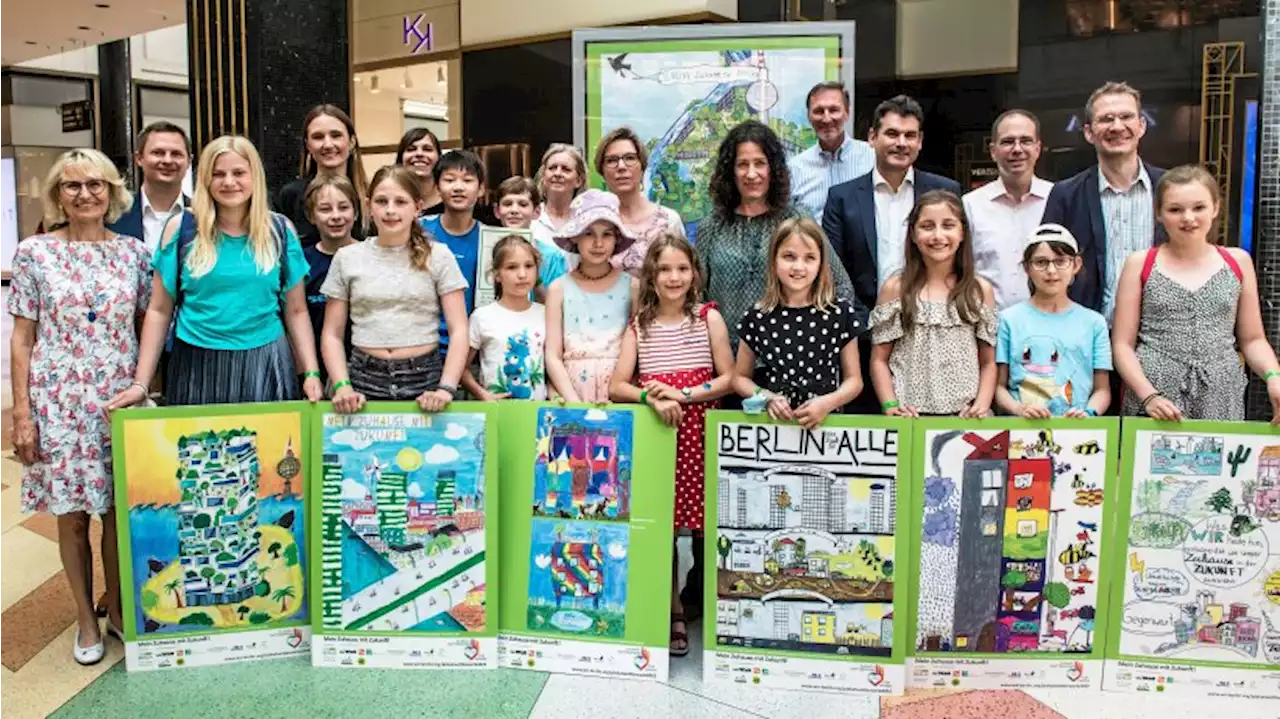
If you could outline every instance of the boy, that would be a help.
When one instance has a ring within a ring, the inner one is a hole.
[[[464,292],[467,316],[473,312],[479,248],[480,223],[474,217],[477,201],[485,181],[485,169],[479,158],[469,151],[459,150],[447,153],[438,160],[433,169],[434,179],[443,201],[444,211],[440,215],[419,220],[420,224],[433,239],[447,246],[455,255],[460,269],[469,284]],[[447,349],[450,340],[443,314],[441,318],[439,344],[442,351]]]
[[[533,220],[537,214],[540,201],[539,193],[534,182],[524,176],[512,176],[502,182],[497,191],[497,202],[494,210],[503,227],[529,229]],[[541,240],[534,236],[533,241],[542,258],[541,266],[539,270],[539,284],[534,291],[535,301],[544,302],[546,291],[552,282],[568,271],[565,255],[558,246]]]

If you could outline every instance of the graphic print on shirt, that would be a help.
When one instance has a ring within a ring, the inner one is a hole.
[[[493,393],[509,393],[512,399],[532,399],[534,387],[544,383],[544,371],[542,358],[531,356],[529,333],[527,329],[523,329],[507,338],[502,369],[488,388]]]
[[[1015,361],[1021,377],[1016,382],[1020,401],[1030,405],[1047,407],[1055,416],[1059,416],[1074,405],[1074,388],[1072,380],[1080,370],[1088,365],[1078,348],[1064,346],[1053,337],[1042,335],[1028,337]]]

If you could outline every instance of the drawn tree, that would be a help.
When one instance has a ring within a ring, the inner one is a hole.
[[[271,588],[269,583],[265,578],[255,586],[254,595],[261,597],[267,597],[271,592]]]
[[[270,616],[267,612],[252,612],[249,616],[249,624],[264,624],[270,621]]]
[[[806,540],[802,537],[798,537],[795,541],[797,564],[803,564],[806,560]]]
[[[1016,571],[1007,571],[1003,576],[1001,580],[1001,585],[1005,589],[1004,600],[1004,611],[1009,612],[1013,611],[1014,592],[1027,584],[1028,579],[1025,573]]]
[[[270,544],[267,551],[271,555],[273,559],[280,559],[280,552],[282,548],[282,544],[277,541]]]
[[[141,598],[142,607],[146,610],[154,609],[158,605],[159,597],[154,591],[148,589],[142,591]]]
[[[204,612],[197,612],[184,616],[179,621],[180,624],[205,626],[211,627],[215,625],[213,618]]]
[[[285,549],[284,554],[286,566],[295,566],[299,563],[298,554],[298,548],[296,543],[290,545]]]
[[[236,610],[239,617],[242,622],[245,621],[247,616],[251,611],[249,607],[244,605],[239,605]]]
[[[287,601],[296,596],[295,591],[292,586],[286,586],[278,589],[272,594],[272,600],[281,602],[281,612],[287,612]]]
[[[204,529],[211,526],[211,518],[206,514],[197,514],[193,521],[193,525],[195,529]]]
[[[1228,488],[1222,487],[1210,496],[1205,505],[1217,513],[1223,513],[1233,508],[1234,504]]]
[[[1054,607],[1060,610],[1065,608],[1069,604],[1070,598],[1070,589],[1065,583],[1059,582],[1050,582],[1045,587],[1042,593],[1044,600]]]
[[[731,553],[732,547],[732,541],[725,535],[720,535],[717,541],[717,552],[721,561],[720,568],[728,569],[728,559]]]
[[[892,580],[893,578],[894,564],[892,560],[884,560],[881,566],[881,572],[883,575],[885,580]]]
[[[165,585],[164,589],[173,594],[177,608],[184,608],[182,597],[179,591],[183,583],[182,578],[179,577],[174,579]]]
[[[207,581],[211,582],[216,572],[212,567],[206,566],[200,570],[200,575]]]

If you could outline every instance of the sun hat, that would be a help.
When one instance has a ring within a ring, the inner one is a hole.
[[[584,192],[574,198],[570,206],[570,218],[556,233],[553,239],[557,245],[567,252],[578,254],[576,239],[585,233],[595,221],[604,220],[614,225],[618,234],[613,254],[616,255],[626,250],[636,240],[628,234],[619,213],[619,200],[613,193],[592,189]]]
[[[1071,247],[1076,254],[1080,253],[1079,243],[1069,229],[1060,224],[1052,223],[1045,223],[1038,226],[1026,239],[1024,243],[1024,251],[1028,248],[1043,242],[1060,242]]]

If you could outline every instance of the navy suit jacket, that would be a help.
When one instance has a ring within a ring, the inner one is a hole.
[[[143,206],[141,190],[134,194],[134,202],[128,211],[123,214],[113,223],[107,225],[107,229],[118,234],[130,236],[145,242],[143,219]],[[189,199],[183,194],[182,199],[183,207],[189,207],[190,203]]]
[[[1046,202],[1042,222],[1061,224],[1069,229],[1080,245],[1083,267],[1069,289],[1069,297],[1080,305],[1102,312],[1107,256],[1107,242],[1098,176],[1099,167],[1095,164],[1068,179],[1055,184]],[[1153,206],[1155,188],[1165,171],[1160,168],[1144,163],[1152,186]],[[1156,220],[1153,242],[1160,245],[1168,240],[1167,233],[1161,224]]]
[[[834,250],[843,264],[852,282],[858,299],[868,308],[875,308],[878,291],[878,242],[872,173],[868,173],[849,181],[833,186],[829,191],[823,215],[823,228]],[[914,173],[914,193],[917,201],[922,194],[934,190],[946,190],[960,196],[960,185],[953,180],[916,169]]]

